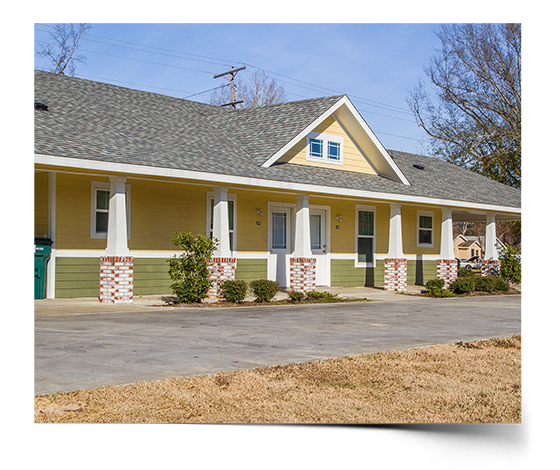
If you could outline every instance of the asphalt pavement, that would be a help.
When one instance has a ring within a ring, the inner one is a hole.
[[[506,295],[436,299],[394,294],[372,290],[347,295],[373,299],[369,301],[346,303],[223,308],[193,308],[163,306],[166,300],[156,296],[136,298],[133,305],[102,305],[95,299],[43,300],[35,302],[35,394],[39,395],[101,386],[155,380],[168,377],[197,375],[351,355],[412,348],[437,344],[479,340],[513,335],[521,332],[521,295]]]

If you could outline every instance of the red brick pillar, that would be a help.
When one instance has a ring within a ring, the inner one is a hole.
[[[437,279],[443,279],[445,283],[443,288],[447,289],[451,283],[457,279],[458,268],[456,259],[437,259]]]
[[[293,291],[301,292],[305,293],[314,290],[316,286],[316,258],[290,258],[290,289]]]
[[[99,298],[102,303],[133,303],[133,257],[127,256],[105,256],[100,258],[100,294]]]
[[[221,297],[221,285],[224,281],[231,280],[235,280],[236,258],[211,258],[209,261],[209,266],[210,278],[213,282],[209,290],[209,297]]]
[[[481,275],[486,276],[490,275],[499,276],[501,267],[501,260],[481,260]]]
[[[386,258],[384,261],[384,289],[388,291],[401,292],[406,292],[407,286],[407,262],[406,258]]]

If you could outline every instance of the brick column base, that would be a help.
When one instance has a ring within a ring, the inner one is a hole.
[[[481,269],[481,274],[482,276],[486,276],[490,275],[499,276],[501,267],[501,261],[499,260],[482,260]]]
[[[221,287],[222,283],[228,280],[235,280],[236,258],[211,258],[209,261],[209,266],[210,278],[212,281],[212,285],[208,292],[210,297],[216,298],[217,297],[221,297],[222,293]]]
[[[127,304],[133,302],[133,257],[127,256],[105,256],[100,258],[100,294],[99,298],[101,303]]]
[[[314,290],[316,286],[316,258],[290,258],[290,289],[293,291],[301,292],[305,293]]]
[[[457,260],[453,259],[437,259],[437,279],[443,279],[445,283],[444,286],[445,289],[449,288],[450,284],[457,279],[458,271],[458,265]]]
[[[404,258],[386,258],[384,261],[384,289],[388,291],[401,292],[406,292],[407,288],[407,260]]]

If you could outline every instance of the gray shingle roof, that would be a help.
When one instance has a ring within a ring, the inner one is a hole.
[[[44,72],[35,71],[35,100],[48,105],[48,111],[35,110],[35,153],[40,154],[223,174],[286,182],[321,185],[336,188],[342,188],[516,207],[520,207],[520,191],[435,158],[394,151],[388,151],[410,182],[410,186],[378,176],[286,163],[263,168],[262,163],[337,102],[341,96],[312,99],[254,108],[234,110],[143,91]],[[413,168],[415,162],[424,165],[424,171]]]

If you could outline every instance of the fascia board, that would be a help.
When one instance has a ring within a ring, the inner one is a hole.
[[[517,215],[521,216],[521,208],[515,207],[476,203],[394,193],[390,193],[308,184],[222,174],[132,164],[118,163],[69,157],[35,154],[35,164],[95,171],[103,171],[111,173],[121,173],[127,175],[155,176],[198,181],[213,184],[228,184],[287,191],[304,192],[320,195],[325,195],[396,202],[412,204],[424,204],[484,211]]]
[[[353,118],[355,119],[362,129],[371,140],[379,151],[384,159],[395,175],[384,175],[389,177],[394,176],[404,184],[406,185],[410,185],[410,183],[391,157],[369,126],[362,117],[348,97],[346,95],[342,98],[343,104],[345,104]],[[376,171],[383,175],[385,172],[379,168],[379,165],[375,165]]]

